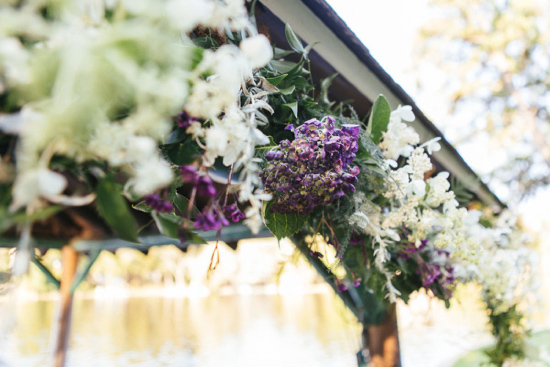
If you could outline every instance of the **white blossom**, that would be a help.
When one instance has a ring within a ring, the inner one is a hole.
[[[364,213],[360,212],[356,212],[351,215],[349,219],[349,223],[351,226],[355,226],[363,230],[365,230],[369,224],[370,223],[369,219]]]
[[[173,172],[167,162],[157,156],[154,156],[149,158],[151,159],[134,164],[133,177],[129,179],[126,185],[126,189],[137,195],[142,196],[149,194],[170,184],[174,178]]]
[[[427,195],[426,200],[427,204],[433,207],[437,207],[444,203],[448,203],[444,210],[444,211],[448,211],[448,206],[455,203],[455,201],[453,201],[455,196],[453,192],[449,191],[450,187],[450,183],[448,182],[449,172],[441,172],[434,177],[427,180],[427,184],[428,184],[430,188]]]
[[[423,150],[422,148],[415,148],[407,161],[407,162],[411,172],[411,180],[423,180],[425,173],[431,170],[433,166],[429,157]]]
[[[402,120],[410,122],[414,120],[414,115],[410,106],[404,106],[397,109],[391,113],[387,129],[383,134],[382,140],[379,147],[384,151],[384,155],[388,158],[395,160],[402,156],[407,157],[412,153],[413,149],[412,145],[418,144],[419,140],[419,136],[412,127],[406,125]]]
[[[432,155],[432,153],[440,150],[441,148],[441,144],[440,146],[439,142],[441,139],[440,137],[436,137],[424,143],[420,146],[420,148],[424,148],[425,147],[429,155]]]
[[[401,121],[401,120],[409,122],[413,122],[415,118],[414,114],[412,111],[412,107],[408,105],[404,105],[406,106],[398,106],[391,114],[390,121]]]
[[[25,171],[18,175],[13,186],[13,200],[9,210],[15,211],[22,207],[36,203],[37,200],[41,198],[47,199],[52,196],[60,194],[64,191],[67,185],[67,182],[64,176],[58,173],[45,168],[39,168]]]
[[[247,38],[242,41],[239,46],[241,50],[244,55],[248,60],[252,68],[257,68],[265,66],[272,58],[273,56],[272,46],[266,36],[262,35],[257,35],[252,37]]]
[[[407,185],[407,189],[406,190],[408,195],[410,196],[414,196],[418,198],[422,198],[425,196],[426,192],[426,182],[422,180],[413,180]]]

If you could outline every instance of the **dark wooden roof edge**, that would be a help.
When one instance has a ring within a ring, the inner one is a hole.
[[[371,55],[369,51],[366,47],[358,38],[355,34],[329,5],[323,0],[301,0],[356,56],[370,70],[378,77],[380,81],[398,97],[402,101],[406,104],[411,106],[416,117],[433,135],[441,138],[440,142],[443,148],[450,152],[453,156],[468,172],[476,177],[479,177],[464,160],[456,150],[446,139],[440,131],[426,116],[420,109],[409,95],[393,79]],[[503,209],[506,205],[490,190],[486,184],[479,180],[479,184],[480,188],[492,197],[495,202]]]

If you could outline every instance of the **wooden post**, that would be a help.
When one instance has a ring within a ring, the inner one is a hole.
[[[396,307],[394,303],[388,308],[388,313],[382,324],[363,328],[363,344],[368,358],[366,358],[369,362],[368,366],[379,367],[400,367],[401,365],[396,314]]]
[[[70,244],[62,247],[61,251],[62,255],[62,268],[63,266],[60,288],[60,305],[55,348],[54,363],[54,367],[64,367],[65,365],[68,343],[70,332],[72,306],[73,296],[71,292],[71,288],[73,281],[76,272],[79,254]]]

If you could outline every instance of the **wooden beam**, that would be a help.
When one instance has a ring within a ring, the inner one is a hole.
[[[54,360],[54,367],[63,367],[65,366],[71,323],[72,305],[73,297],[71,290],[77,267],[79,254],[71,245],[67,245],[61,248],[63,270],[61,280],[60,291],[60,306],[58,320]]]
[[[364,353],[369,366],[378,367],[401,367],[400,353],[398,335],[396,312],[396,305],[393,304],[389,307],[387,315],[383,323],[376,325],[365,327],[363,331],[363,341]]]

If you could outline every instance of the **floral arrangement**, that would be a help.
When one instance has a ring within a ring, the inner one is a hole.
[[[266,154],[266,160],[270,162],[261,173],[261,177],[264,184],[264,191],[273,195],[271,211],[285,214],[296,213],[303,215],[310,214],[315,207],[329,204],[348,193],[353,192],[359,170],[357,166],[350,166],[358,149],[359,125],[345,125],[340,129],[334,127],[335,120],[327,116],[322,122],[312,118],[296,129],[291,124],[286,128],[294,132],[295,138],[292,142],[285,140],[281,141],[280,145]]]
[[[199,231],[216,231],[220,237],[224,226],[241,221],[255,234],[265,225],[278,239],[289,236],[366,325],[382,322],[389,304],[400,298],[407,301],[411,293],[423,288],[448,303],[457,283],[475,280],[480,284],[495,326],[504,324],[513,334],[527,272],[533,270],[532,257],[519,233],[503,213],[493,225],[458,202],[446,172],[435,173],[429,156],[440,148],[437,138],[421,144],[419,135],[407,123],[416,119],[410,106],[398,106],[393,112],[383,95],[376,100],[365,124],[349,106],[327,100],[331,77],[323,81],[319,89],[313,82],[309,68],[309,50],[288,25],[285,32],[292,52],[271,46],[267,38],[257,32],[241,0],[103,2],[99,1],[58,2],[30,1],[0,5],[0,186],[0,230],[4,233],[20,232],[15,273],[23,273],[33,255],[33,224],[77,206],[92,206],[115,236],[131,242],[141,242],[141,234],[152,229],[186,244],[202,241]],[[493,361],[500,365],[508,358],[521,357],[521,347],[505,351],[503,336],[498,333]],[[136,225],[135,215],[144,211],[157,227]],[[300,60],[294,63],[284,58],[296,52]]]
[[[249,203],[245,220],[256,232],[261,224],[259,199],[253,191],[258,169],[253,157],[254,145],[270,142],[257,128],[258,109],[270,107],[252,92],[245,106],[240,105],[239,91],[254,69],[265,65],[272,58],[272,49],[266,37],[257,33],[241,1],[205,1],[130,2],[56,2],[28,1],[0,6],[0,127],[2,131],[2,202],[10,204],[1,208],[0,227],[3,231],[15,225],[22,226],[20,250],[21,265],[29,261],[32,218],[44,218],[65,207],[88,205],[95,201],[99,213],[118,236],[131,241],[137,241],[137,228],[121,194],[131,201],[143,199],[165,232],[169,232],[175,223],[182,238],[189,237],[189,228],[173,215],[176,189],[188,178],[181,165],[195,164],[198,168],[197,184],[212,197],[215,190],[206,171],[219,156],[225,165],[240,169],[243,182],[238,190],[240,200]],[[220,46],[213,38],[200,35],[204,29],[229,41]],[[205,208],[204,217],[211,221],[215,206]],[[197,218],[203,229],[215,226]],[[205,41],[210,42],[208,50],[203,47]],[[159,200],[172,198],[172,204]]]

